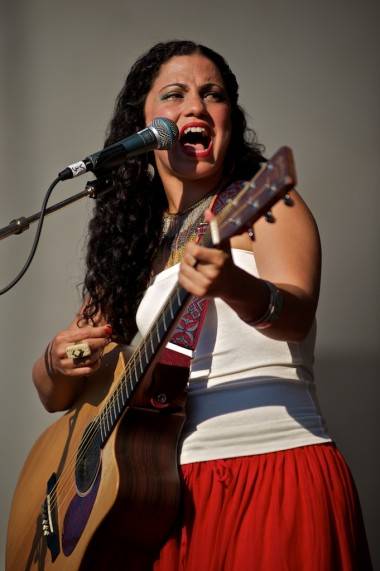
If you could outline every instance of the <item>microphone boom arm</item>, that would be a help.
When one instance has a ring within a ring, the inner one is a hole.
[[[96,199],[99,195],[112,190],[111,181],[105,177],[92,181],[88,181],[84,190],[64,200],[57,203],[46,209],[45,215],[47,215],[57,211],[85,197]],[[42,210],[28,217],[22,216],[12,220],[8,225],[0,229],[0,240],[4,239],[12,235],[20,234],[29,228],[32,223],[36,222],[40,219]]]

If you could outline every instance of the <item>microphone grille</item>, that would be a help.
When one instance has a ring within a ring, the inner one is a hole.
[[[158,117],[153,120],[149,127],[155,129],[158,135],[157,142],[157,149],[167,150],[171,148],[174,144],[178,138],[179,132],[176,123],[171,120],[166,118]]]

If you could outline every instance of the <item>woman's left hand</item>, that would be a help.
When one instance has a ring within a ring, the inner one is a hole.
[[[203,247],[193,242],[189,242],[186,246],[179,274],[179,283],[183,287],[190,293],[198,297],[224,297],[229,282],[233,279],[233,275],[235,266],[232,259],[230,249],[216,249]]]

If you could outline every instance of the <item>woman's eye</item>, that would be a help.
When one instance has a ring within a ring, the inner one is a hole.
[[[180,99],[182,98],[182,94],[178,92],[168,92],[170,93],[163,94],[161,98],[163,100],[171,100]]]
[[[216,101],[225,101],[226,99],[226,97],[224,93],[217,91],[209,91],[211,92],[207,92],[204,94],[204,98],[209,100]]]

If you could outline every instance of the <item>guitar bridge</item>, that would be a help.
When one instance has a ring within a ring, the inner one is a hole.
[[[58,536],[57,523],[57,514],[56,495],[55,488],[56,490],[57,477],[56,473],[53,473],[47,483],[47,491],[44,503],[41,508],[41,530],[47,544],[47,546],[51,553],[52,561],[56,559],[60,552],[60,548]]]

